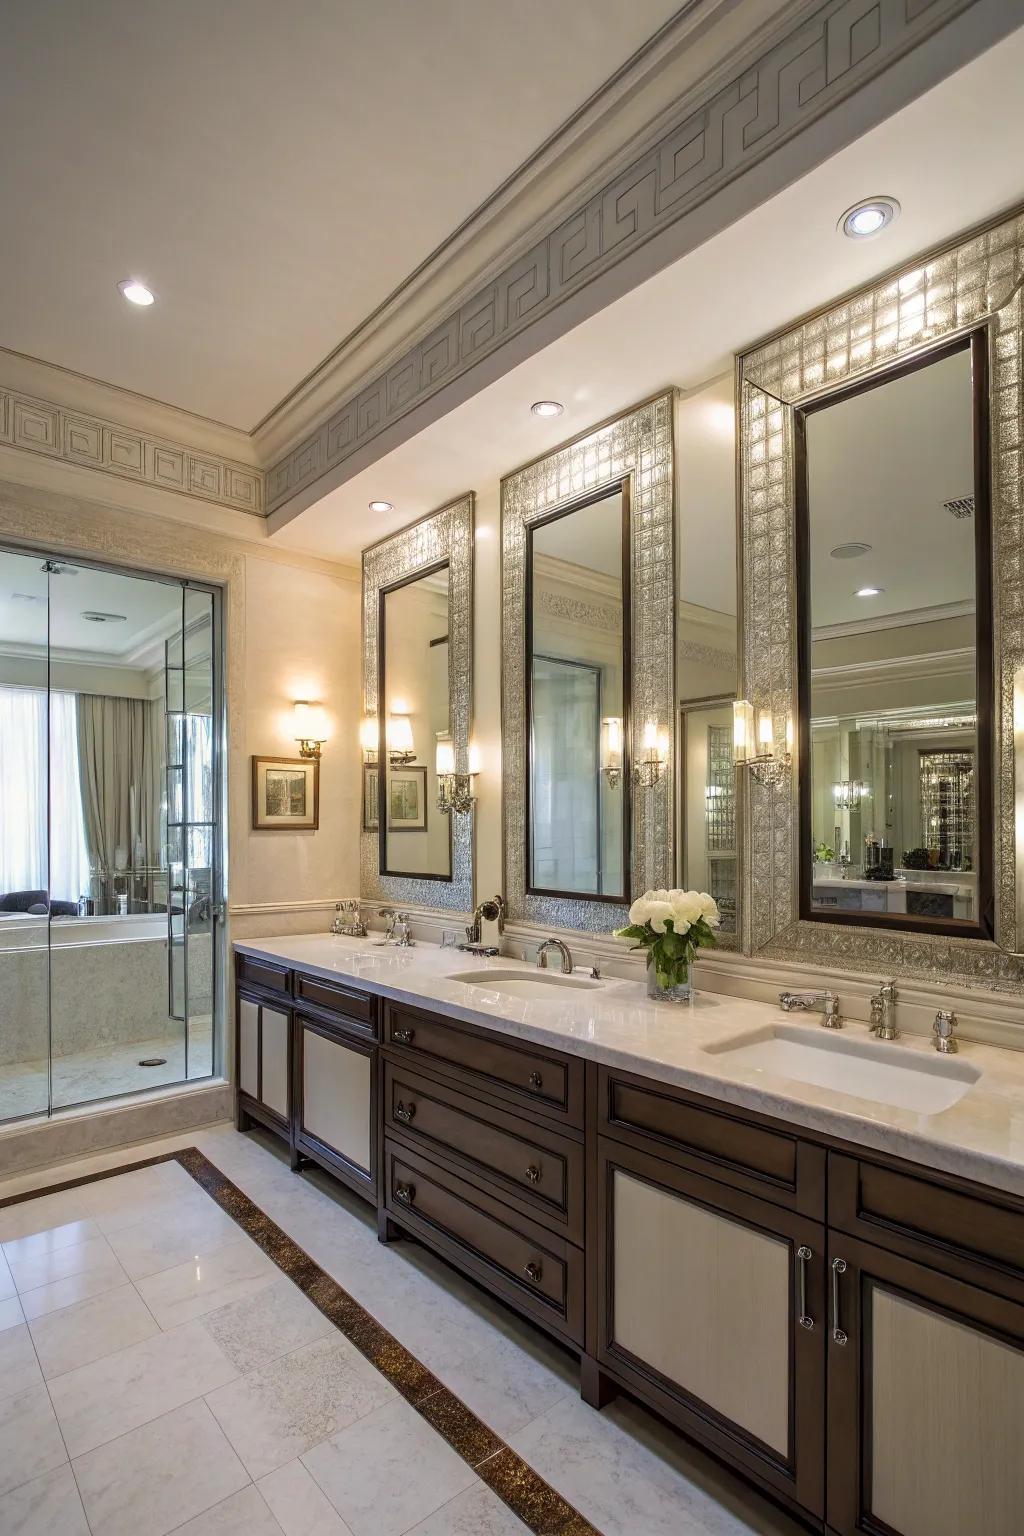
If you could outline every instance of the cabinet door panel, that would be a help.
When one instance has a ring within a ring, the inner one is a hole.
[[[371,1168],[371,1110],[372,1106],[371,1057],[367,1052],[357,1050],[306,1027],[300,1021],[302,1073],[302,1111],[301,1130],[312,1135],[369,1175]]]
[[[836,1291],[843,1344],[829,1331],[829,1523],[844,1536],[883,1530],[897,1536],[959,1536],[974,1530],[989,1536],[1018,1536],[1024,1504],[1024,1457],[1021,1453],[1021,1425],[1024,1421],[1024,1307],[887,1252],[831,1234],[831,1255],[843,1265]]]
[[[264,1105],[285,1120],[289,1118],[288,1090],[289,1024],[288,1016],[264,1005],[261,1009],[261,1048],[262,1068],[261,1097]]]
[[[239,1017],[239,1047],[238,1080],[240,1089],[252,1098],[258,1098],[259,1090],[259,1004],[245,998],[240,998],[238,1003]]]

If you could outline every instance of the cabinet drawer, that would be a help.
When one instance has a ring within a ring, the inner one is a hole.
[[[385,1066],[384,1114],[386,1132],[422,1146],[423,1151],[454,1159],[474,1182],[482,1177],[498,1197],[582,1244],[584,1152],[582,1144],[543,1126],[532,1125],[419,1073],[409,1072],[389,1061]]]
[[[992,1190],[943,1183],[839,1153],[829,1153],[829,1218],[832,1226],[880,1246],[943,1269],[960,1279],[996,1290],[1014,1300],[1024,1303],[1024,1204],[1008,1195],[1001,1201]]]
[[[290,972],[288,967],[244,954],[236,954],[236,979],[241,983],[246,983],[264,990],[288,994],[290,990]]]
[[[582,1342],[584,1281],[582,1251],[526,1219],[442,1165],[430,1161],[390,1140],[385,1140],[386,1208],[395,1219],[514,1305],[578,1344]]]
[[[581,1128],[583,1121],[583,1060],[568,1058],[533,1047],[521,1047],[485,1031],[441,1019],[431,1014],[389,1004],[386,1011],[385,1042],[441,1069],[458,1069],[466,1078],[511,1103],[530,1106],[531,1115],[539,1111]]]
[[[376,997],[349,986],[296,972],[293,985],[296,1000],[337,1015],[360,1026],[364,1032],[368,1030],[376,1035],[378,1001]]]
[[[819,1220],[823,1219],[825,1204],[825,1151],[792,1135],[705,1099],[610,1068],[598,1069],[598,1132],[651,1152],[737,1188]]]

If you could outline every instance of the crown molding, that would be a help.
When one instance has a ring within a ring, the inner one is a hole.
[[[1021,6],[985,0],[815,0],[780,4],[766,22],[763,2],[688,5],[648,69],[657,87],[670,85],[670,103],[654,114],[638,79],[594,129],[591,172],[576,159],[574,183],[552,202],[551,189],[574,155],[566,153],[547,181],[547,211],[527,227],[527,238],[509,238],[505,207],[489,210],[491,235],[504,231],[504,259],[477,266],[476,286],[466,287],[465,246],[445,253],[459,298],[441,306],[425,278],[405,292],[374,331],[334,358],[275,412],[256,436],[267,471],[267,507],[272,531],[523,359],[704,240],[1011,31],[1022,19]],[[647,120],[625,133],[623,124],[640,103]],[[401,308],[405,320],[387,333],[397,344],[381,347],[387,327]],[[296,437],[303,416],[312,413],[316,424]]]
[[[901,610],[897,612],[831,624],[815,625],[812,630],[812,642],[822,641],[873,633],[880,630],[909,627],[947,621],[963,617],[974,617],[975,607],[973,600],[965,600],[944,604]]]
[[[958,678],[974,673],[976,665],[976,649],[971,646],[936,652],[839,664],[823,667],[812,667],[812,683],[832,693],[853,690],[869,684],[883,681],[887,683],[912,682],[927,679]]]

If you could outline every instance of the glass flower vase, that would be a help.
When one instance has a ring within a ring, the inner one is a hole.
[[[666,988],[660,985],[655,964],[653,959],[649,959],[647,967],[647,993],[650,998],[659,1001],[675,1003],[685,1003],[689,1001],[692,995],[691,982],[688,975],[685,981]]]

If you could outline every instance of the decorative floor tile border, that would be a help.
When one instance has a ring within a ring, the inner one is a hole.
[[[476,1415],[198,1149],[189,1147],[1,1198],[0,1209],[172,1161],[177,1162],[387,1380],[535,1536],[601,1536],[600,1532]]]

